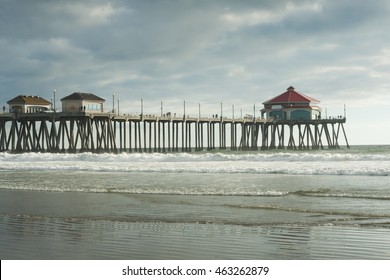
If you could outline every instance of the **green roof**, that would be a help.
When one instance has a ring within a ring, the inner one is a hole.
[[[105,100],[91,93],[85,93],[75,92],[61,99],[61,101],[68,100],[83,100],[100,101],[105,101]]]

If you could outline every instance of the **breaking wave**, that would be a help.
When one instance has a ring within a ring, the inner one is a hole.
[[[69,154],[34,153],[18,154],[0,153],[0,171],[9,170],[61,170],[84,171],[113,172],[152,172],[175,173],[240,173],[273,174],[316,175],[351,175],[390,176],[390,153],[367,153],[321,152],[279,152],[247,153],[242,152],[210,153],[181,153],[163,154],[159,153],[145,154],[140,153],[134,154],[125,153],[119,154],[95,154],[91,153]]]

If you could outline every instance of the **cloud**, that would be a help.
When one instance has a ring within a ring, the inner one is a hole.
[[[71,2],[67,2],[62,6],[58,6],[53,9],[56,14],[63,13],[68,15],[70,21],[80,27],[87,26],[98,26],[108,24],[113,17],[117,14],[121,12],[121,9],[114,9],[110,3],[100,4],[95,6],[88,3],[82,2],[77,2],[75,3]]]
[[[223,22],[227,24],[230,29],[235,30],[241,27],[250,26],[262,25],[269,24],[280,24],[284,20],[290,17],[294,18],[299,16],[303,14],[306,16],[313,13],[316,14],[321,13],[322,7],[321,2],[308,3],[304,3],[296,4],[292,2],[287,2],[282,8],[276,9],[265,9],[251,10],[238,12],[228,12],[221,15],[220,18]]]
[[[390,89],[389,36],[385,27],[390,25],[388,1],[339,0],[237,1],[229,0],[205,1],[185,0],[143,1],[139,0],[51,1],[46,0],[28,1],[0,0],[0,102],[4,103],[19,93],[39,94],[50,98],[53,88],[57,89],[58,95],[66,95],[76,90],[93,92],[109,100],[113,91],[123,100],[138,100],[142,97],[158,108],[160,100],[174,104],[187,100],[188,104],[203,104],[204,109],[217,107],[221,101],[251,110],[254,102],[258,104],[284,91],[288,86],[293,85],[297,90],[317,98],[325,104],[349,103],[353,106],[364,106],[368,91],[375,108],[375,101],[383,104]]]

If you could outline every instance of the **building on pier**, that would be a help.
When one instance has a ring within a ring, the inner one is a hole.
[[[294,87],[290,86],[287,91],[263,103],[264,107],[261,111],[262,117],[269,119],[282,120],[313,120],[321,118],[321,109],[317,104],[321,102],[316,99],[295,91]]]
[[[346,118],[328,119],[321,119],[321,108],[317,106],[318,100],[296,92],[293,87],[289,87],[286,92],[263,103],[265,108],[261,110],[263,118],[211,118],[172,116],[158,116],[146,114],[136,115],[119,115],[103,111],[104,99],[89,93],[74,93],[62,99],[62,111],[51,114],[43,113],[32,114],[21,112],[0,114],[0,152],[67,152],[71,153],[82,152],[185,152],[221,149],[241,150],[296,149],[336,149],[340,148],[339,138],[344,136],[345,144],[349,148],[344,125]],[[10,100],[9,105],[22,106],[14,100]],[[15,107],[24,110],[28,107]],[[48,101],[46,106],[51,106]]]
[[[10,112],[15,113],[35,113],[40,112],[47,111],[51,110],[51,103],[43,98],[39,96],[27,95],[20,95],[16,97],[7,102],[8,103]]]
[[[105,100],[91,93],[75,92],[61,99],[62,105],[62,112],[79,112],[81,111],[93,113],[103,113]]]

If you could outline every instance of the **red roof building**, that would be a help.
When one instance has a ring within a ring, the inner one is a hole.
[[[270,119],[285,120],[310,120],[317,119],[321,118],[321,108],[317,104],[321,102],[314,98],[310,97],[298,92],[291,86],[287,90],[287,91],[263,103],[264,107],[261,111],[262,117]]]

